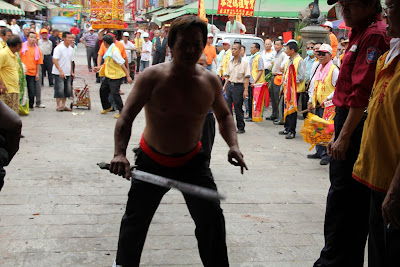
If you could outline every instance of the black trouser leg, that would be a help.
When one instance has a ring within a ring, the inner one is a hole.
[[[272,83],[270,95],[270,100],[272,108],[272,117],[279,118],[279,108],[278,110],[279,102],[279,98],[280,86],[275,84],[273,81]]]
[[[213,147],[215,136],[215,131],[216,133],[215,126],[215,118],[213,113],[209,113],[206,117],[203,127],[201,141],[204,152],[211,158],[212,147]]]
[[[140,69],[141,56],[139,55],[137,55],[137,59],[136,63],[137,61],[136,72],[138,73]]]
[[[155,65],[159,63],[160,57],[160,53],[156,51],[154,53],[152,65]]]
[[[26,75],[27,86],[28,90],[29,102],[29,108],[33,108],[34,104],[34,100],[36,93],[36,85],[35,76]]]
[[[325,245],[321,252],[320,258],[315,262],[314,266],[347,266],[362,267],[364,260],[364,252],[369,226],[368,222],[370,205],[370,189],[366,186],[356,181],[352,176],[353,167],[359,152],[364,121],[362,121],[356,128],[351,136],[350,145],[346,155],[346,160],[335,160],[334,158],[330,164],[330,179],[331,185],[328,192],[324,227]],[[345,121],[348,113],[338,110],[335,117],[335,126],[336,140],[339,135]]]
[[[232,102],[234,105],[236,120],[237,128],[240,130],[244,130],[245,126],[244,118],[244,114],[242,106],[243,106],[243,100],[244,86],[242,85],[233,86],[229,83],[226,88],[228,98],[227,103],[229,108],[232,109]]]
[[[121,97],[119,93],[120,88],[122,80],[123,79],[113,79],[115,80],[109,79],[109,83],[110,91],[113,97],[117,110],[119,110],[119,112],[121,112],[123,107],[123,102]]]
[[[297,112],[291,114],[286,116],[285,121],[285,126],[284,126],[286,131],[296,134],[297,116]]]
[[[250,85],[249,84],[248,93],[249,98],[244,100],[248,102],[248,108],[249,118],[252,119],[253,103],[253,87]]]
[[[316,148],[317,152],[316,154],[322,157],[320,159],[329,160],[329,157],[327,153],[326,146],[321,145],[317,145]],[[315,111],[315,115],[316,115],[322,118],[323,117],[324,109],[320,107],[317,107]]]
[[[42,71],[42,84],[44,84],[44,77],[46,74],[47,73],[49,84],[50,85],[54,85],[54,79],[52,73],[52,69],[53,65],[52,60],[52,56],[50,55],[46,55],[48,56],[44,56],[43,60]]]
[[[108,99],[110,93],[110,89],[109,80],[108,78],[104,78],[102,82],[100,88],[100,96],[103,109],[103,110],[108,109],[112,106],[111,105]]]

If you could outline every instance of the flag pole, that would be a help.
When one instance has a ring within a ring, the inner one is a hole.
[[[214,0],[213,0],[212,5],[212,18],[211,25],[213,25],[213,17],[214,13],[213,15],[214,11]]]
[[[261,4],[261,0],[259,0],[259,5],[257,18],[256,23],[255,34],[257,37],[258,26],[259,20],[260,8]]]

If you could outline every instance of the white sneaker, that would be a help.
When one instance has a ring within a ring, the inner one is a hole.
[[[40,105],[36,105],[35,107],[40,108],[45,108],[45,105],[41,104]]]
[[[118,265],[116,264],[116,260],[114,260],[112,267],[124,267],[122,265]]]

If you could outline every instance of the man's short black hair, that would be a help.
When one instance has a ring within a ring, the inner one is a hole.
[[[62,34],[62,38],[66,38],[68,36],[66,35],[71,35],[72,33],[65,31],[67,32],[63,32]]]
[[[276,39],[274,42],[274,43],[279,42],[280,42],[282,46],[284,43],[282,39]]]
[[[7,46],[12,48],[16,47],[20,44],[22,44],[22,42],[21,38],[17,35],[12,35],[7,41]]]
[[[171,49],[174,46],[178,33],[179,32],[194,28],[195,28],[199,29],[202,35],[203,47],[205,47],[207,43],[207,35],[208,33],[207,24],[197,16],[190,15],[186,15],[176,19],[173,21],[169,30],[168,37],[168,45]]]
[[[252,43],[254,44],[256,49],[260,50],[260,48],[261,48],[259,43]]]
[[[293,42],[289,42],[291,43],[287,44],[287,48],[289,49],[293,49],[296,53],[299,51],[299,47],[298,47],[297,43]]]
[[[28,39],[30,35],[33,34],[36,36],[37,36],[36,33],[37,32],[30,31],[28,34]]]
[[[33,20],[32,22],[31,20],[30,25],[34,24],[36,27],[36,24]]]
[[[245,51],[246,51],[246,47],[244,46],[245,45],[241,46],[244,50]]]
[[[6,36],[7,32],[11,32],[12,33],[11,29],[7,28],[3,28],[2,30],[1,28],[1,36]]]
[[[107,34],[103,36],[103,41],[110,45],[114,42],[114,39],[111,35]]]
[[[242,46],[242,44],[240,43],[236,43],[238,42],[232,44],[232,48],[233,46],[234,45],[238,45],[239,46],[238,49],[240,50]]]
[[[314,6],[314,2],[311,2],[308,6],[308,7],[313,6]]]

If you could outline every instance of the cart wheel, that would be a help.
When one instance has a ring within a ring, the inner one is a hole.
[[[71,101],[70,106],[71,111],[73,108],[73,103]]]
[[[88,110],[91,110],[91,103],[89,103],[88,106]]]

